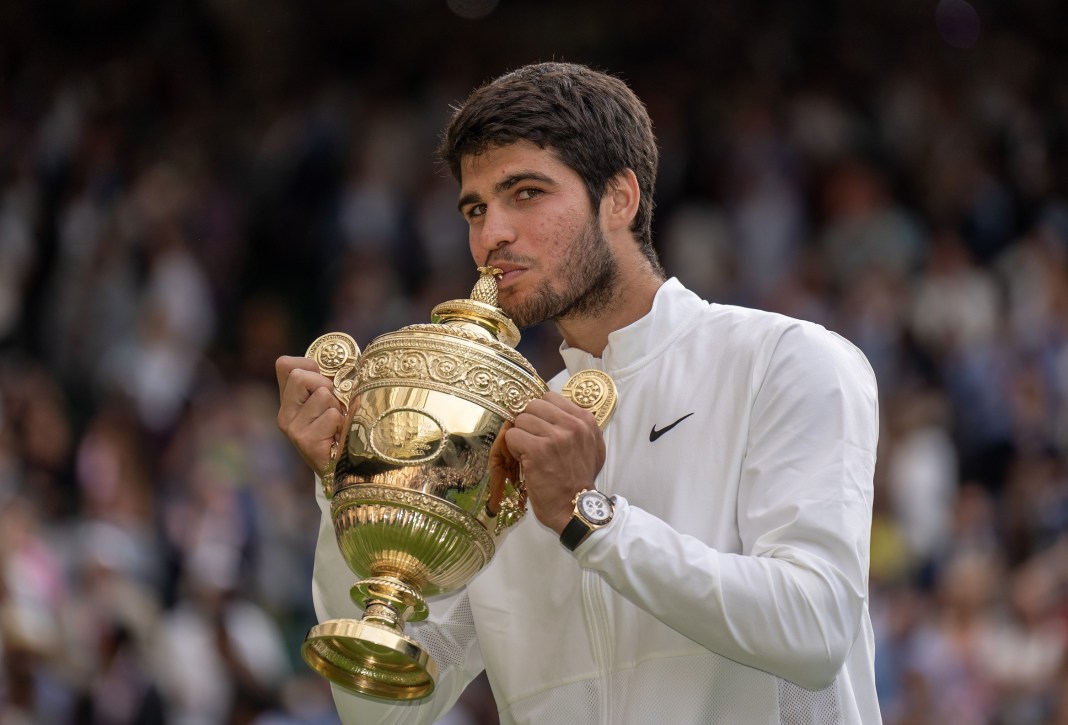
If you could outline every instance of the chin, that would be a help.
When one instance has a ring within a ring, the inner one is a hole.
[[[507,314],[511,316],[521,304],[520,296],[516,294],[515,290],[511,288],[498,289],[498,306]]]

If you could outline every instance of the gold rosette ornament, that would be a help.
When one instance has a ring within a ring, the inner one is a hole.
[[[357,694],[394,701],[421,699],[433,692],[438,668],[421,643],[404,632],[405,624],[428,617],[427,598],[461,588],[490,561],[510,527],[525,514],[526,500],[521,469],[513,480],[492,469],[491,462],[500,458],[502,428],[548,388],[528,361],[514,349],[520,338],[518,328],[497,305],[497,268],[483,266],[470,298],[447,301],[432,309],[431,323],[412,325],[376,338],[361,352],[352,337],[332,332],[315,340],[306,353],[333,382],[334,393],[348,408],[336,454],[322,477],[339,550],[358,580],[350,589],[351,598],[364,612],[362,618],[325,621],[311,628],[302,645],[302,657],[318,674]],[[563,393],[592,413],[603,428],[615,402],[615,388],[607,374],[590,370],[574,375]]]

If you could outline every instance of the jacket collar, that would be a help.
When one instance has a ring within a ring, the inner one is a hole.
[[[708,307],[708,303],[684,287],[676,278],[672,277],[661,285],[655,295],[651,310],[644,316],[626,327],[611,332],[602,358],[597,358],[582,349],[569,347],[566,342],[561,344],[560,352],[568,372],[572,375],[581,370],[591,368],[602,370],[618,378],[639,368],[658,355],[678,337],[691,327],[700,312]]]

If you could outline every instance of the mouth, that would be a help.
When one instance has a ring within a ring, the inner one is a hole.
[[[527,272],[526,268],[503,262],[493,264],[504,272],[498,280],[498,289],[503,289],[512,285],[522,276]]]

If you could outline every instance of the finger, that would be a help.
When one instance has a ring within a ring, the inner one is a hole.
[[[291,432],[298,432],[309,428],[326,414],[331,413],[330,419],[340,419],[344,411],[343,407],[333,394],[332,388],[320,387],[311,391],[302,403],[290,405],[284,405],[279,414],[281,420],[284,412],[288,417],[280,422],[280,427]]]
[[[545,458],[543,454],[548,448],[549,440],[547,436],[537,435],[523,429],[516,427],[508,431],[505,437],[508,448],[519,464],[529,467],[531,461]]]
[[[591,410],[580,406],[567,397],[555,392],[549,391],[539,400],[535,410],[540,411],[545,418],[554,410],[567,417],[582,421],[584,425],[591,425],[596,426],[596,418]]]
[[[530,413],[527,413],[517,416],[516,421],[515,428],[529,435],[547,439],[554,435],[556,432],[570,430],[567,424],[564,420],[554,421],[547,420],[537,415]]]
[[[316,372],[298,368],[291,371],[283,391],[278,418],[280,428],[286,428],[301,410],[314,397],[316,401],[312,410],[316,415],[328,406],[343,410],[343,404],[333,395],[333,382]]]
[[[491,447],[489,455],[491,461],[498,461],[504,464],[518,463],[512,453],[508,448],[506,442],[506,432],[514,427],[512,421],[505,421]]]
[[[506,478],[517,476],[518,462],[507,448],[504,434],[513,427],[510,422],[506,422],[501,429],[491,448],[490,455],[490,495],[487,502],[487,508],[492,515],[497,515],[504,494]]]
[[[569,431],[558,428],[546,435],[540,435],[517,427],[507,434],[507,445],[519,462],[528,466],[532,459],[556,458],[560,455],[586,451],[596,454],[601,442],[592,438],[585,440]]]
[[[315,361],[305,357],[287,356],[281,356],[276,361],[276,376],[279,388],[280,399],[284,396],[284,392],[290,377],[293,372],[298,369],[318,373],[319,369],[318,365]]]
[[[312,417],[305,410],[286,433],[303,458],[320,475],[331,460],[331,449],[335,441],[339,440],[339,435],[343,422],[343,415],[333,407],[325,408],[317,417]]]
[[[555,406],[575,419],[581,421],[582,425],[588,428],[601,430],[601,426],[598,423],[598,419],[593,410],[580,406],[569,398],[559,393],[550,392],[545,395],[543,399],[547,402]]]
[[[599,461],[598,467],[602,464],[605,454],[604,436],[591,413],[580,410],[575,416],[551,405],[530,405],[531,410],[517,416],[514,427],[505,434],[506,442],[510,452],[526,465],[531,459],[544,458],[547,454],[555,456],[566,450],[571,451],[587,450]]]
[[[298,451],[303,459],[319,472],[329,458],[329,449],[334,440],[339,438],[344,420],[344,412],[331,400],[333,396],[325,387],[314,392],[304,405],[294,408],[284,408],[279,413],[278,426]]]
[[[555,425],[563,424],[568,418],[572,417],[571,413],[552,402],[541,399],[535,399],[530,401],[516,419],[516,426],[523,427],[523,422],[529,424],[535,420],[543,421]]]
[[[309,436],[315,434],[316,442],[309,448],[309,455],[312,459],[316,472],[332,469],[336,464],[340,456],[340,451],[346,444],[345,436],[339,435],[342,419],[332,411],[328,411],[316,421],[315,425],[308,429]]]
[[[535,400],[530,402],[525,409],[516,419],[516,427],[535,435],[549,436],[560,430],[576,435],[596,428],[596,421],[590,413],[572,404],[561,396],[561,400],[573,407],[560,406],[556,400]]]
[[[587,415],[593,416],[591,411],[582,407],[566,396],[558,392],[553,391],[549,391],[540,399],[554,406],[567,413],[580,417]]]

